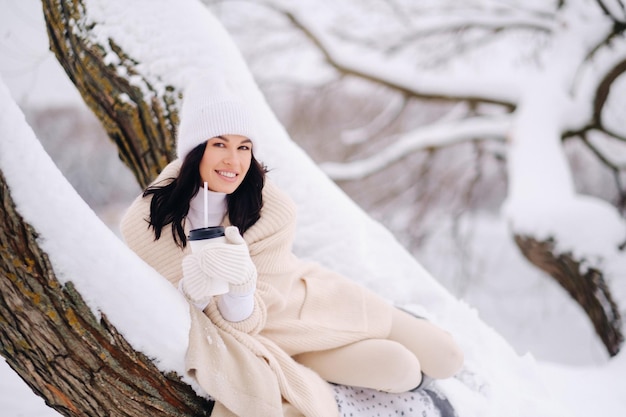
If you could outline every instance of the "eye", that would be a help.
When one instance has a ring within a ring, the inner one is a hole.
[[[246,144],[247,145],[240,145],[239,148],[240,150],[244,150],[247,151],[251,149],[251,147],[250,146]]]
[[[221,148],[225,147],[225,143],[221,141],[217,141],[213,142],[212,146],[215,147]]]

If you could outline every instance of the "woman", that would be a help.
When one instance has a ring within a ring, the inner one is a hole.
[[[200,77],[185,90],[177,148],[179,159],[171,163],[131,206],[122,220],[122,233],[129,246],[180,290],[193,304],[187,367],[203,388],[215,398],[222,415],[263,415],[261,403],[267,405],[267,415],[337,415],[337,410],[325,381],[392,392],[403,392],[421,386],[424,375],[433,378],[447,378],[456,373],[462,365],[463,355],[449,334],[430,323],[395,308],[370,291],[343,276],[315,264],[298,259],[291,251],[297,215],[293,202],[270,181],[266,181],[264,167],[254,158],[254,150],[258,145],[252,118],[245,107],[222,85]],[[208,225],[226,225],[226,242],[192,254],[187,243],[188,231]],[[229,293],[213,296],[214,277],[229,282]],[[246,395],[255,405],[250,409],[241,406],[241,395]],[[205,203],[202,190],[205,181],[208,185],[208,199]]]

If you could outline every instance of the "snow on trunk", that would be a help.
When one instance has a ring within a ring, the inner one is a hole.
[[[559,16],[563,20],[550,48],[546,51],[540,70],[528,78],[529,85],[525,89],[515,112],[508,150],[509,192],[503,211],[526,256],[552,275],[586,311],[611,355],[618,351],[623,339],[623,326],[617,305],[614,300],[624,301],[623,269],[626,258],[619,249],[626,239],[626,224],[615,207],[599,199],[577,194],[572,173],[561,142],[563,132],[591,118],[592,109],[589,97],[577,97],[587,93],[582,86],[577,85],[577,76],[584,64],[591,46],[603,39],[611,29],[610,23],[591,3],[586,10],[580,5],[565,8]],[[564,261],[571,266],[564,269],[556,265]],[[545,249],[538,249],[537,243]]]

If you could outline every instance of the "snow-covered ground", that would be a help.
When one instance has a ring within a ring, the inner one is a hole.
[[[609,361],[585,317],[554,283],[544,280],[522,260],[513,246],[504,244],[496,249],[502,253],[497,257],[480,255],[494,250],[493,245],[484,245],[485,241],[494,239],[505,242],[506,228],[500,219],[480,218],[473,221],[474,233],[470,248],[479,260],[484,258],[482,280],[473,283],[463,294],[464,301],[476,308],[479,317],[497,330],[523,359],[501,373],[516,372],[514,380],[522,380],[527,384],[535,384],[539,391],[546,389],[569,416],[622,416],[626,411],[626,359],[623,353]],[[24,38],[6,18],[0,18],[2,34],[0,45],[0,73],[15,99],[23,106],[52,106],[60,103],[80,105],[80,99],[50,54],[45,51],[46,40],[41,22],[30,15],[32,9],[25,6],[26,1],[1,0],[3,9],[23,17],[32,23],[21,29],[33,31]],[[0,365],[0,413],[7,417],[42,417],[58,415],[35,396],[2,359]],[[365,283],[380,290],[389,298],[407,301],[407,294],[425,291],[420,297],[432,296],[431,303],[449,306],[433,308],[435,315],[445,316],[447,310],[465,311],[463,306],[458,306],[437,283],[429,281],[428,273],[420,278],[425,287],[420,289],[400,278],[391,283],[377,284],[375,277],[380,271],[375,270],[371,279]],[[482,365],[479,359],[491,353],[494,364],[503,363],[510,365],[511,354],[487,331],[488,338],[495,341],[488,353],[474,351],[481,348],[481,341],[471,341],[471,331],[486,332],[481,328],[475,328],[474,317],[467,317],[468,330],[461,330],[463,323],[446,323],[446,317],[437,317],[452,328],[458,328],[470,353],[470,366]],[[390,252],[380,255],[388,258],[385,273],[402,275],[406,270],[421,271],[393,244]],[[432,241],[421,260],[431,270],[441,270],[445,276],[445,242]],[[289,189],[291,185],[288,176],[291,167],[284,161],[308,161],[289,147],[290,157],[276,153],[273,158],[279,168],[277,178]],[[337,196],[317,172],[311,171],[309,182],[320,186],[335,201],[341,202],[340,212],[349,215],[356,209]],[[361,250],[366,252],[380,244],[373,239],[390,240],[383,230],[376,230],[366,236]],[[315,207],[304,213],[301,235],[319,239],[306,216],[318,212]],[[0,166],[5,171],[16,167],[7,158],[0,144]],[[333,247],[319,255],[327,263],[333,263]],[[117,252],[115,235],[107,236],[112,252]],[[506,389],[532,390],[513,381]],[[92,303],[105,309],[106,300],[95,296]],[[154,296],[176,297],[164,287],[161,293]],[[294,186],[291,190],[297,200],[304,201],[305,196],[299,195]],[[15,173],[9,173],[15,184],[21,183]],[[41,228],[46,229],[46,218],[40,218]],[[23,194],[21,200],[24,205],[31,197]],[[563,315],[572,320],[561,326]],[[484,365],[488,374],[497,372]],[[269,149],[283,149],[274,144]],[[6,103],[2,103],[2,111],[7,109]],[[90,216],[84,221],[95,222]],[[337,269],[346,267],[338,262]],[[90,292],[86,284],[84,295]],[[473,408],[468,400],[466,408]],[[140,332],[133,332],[140,339]],[[171,362],[167,367],[176,368]],[[547,403],[546,409],[554,407]]]

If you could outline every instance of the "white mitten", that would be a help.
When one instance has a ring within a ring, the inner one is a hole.
[[[206,306],[210,301],[213,293],[212,290],[213,287],[211,278],[203,271],[200,265],[201,261],[199,254],[191,254],[184,257],[182,264],[183,276],[180,287],[184,295],[193,303],[197,306]]]
[[[231,294],[238,295],[248,294],[255,289],[256,285],[257,273],[256,268],[251,259],[246,243],[235,226],[230,226],[225,229],[226,242],[218,245],[213,245],[202,250],[199,267],[208,277],[215,277],[228,282]]]

